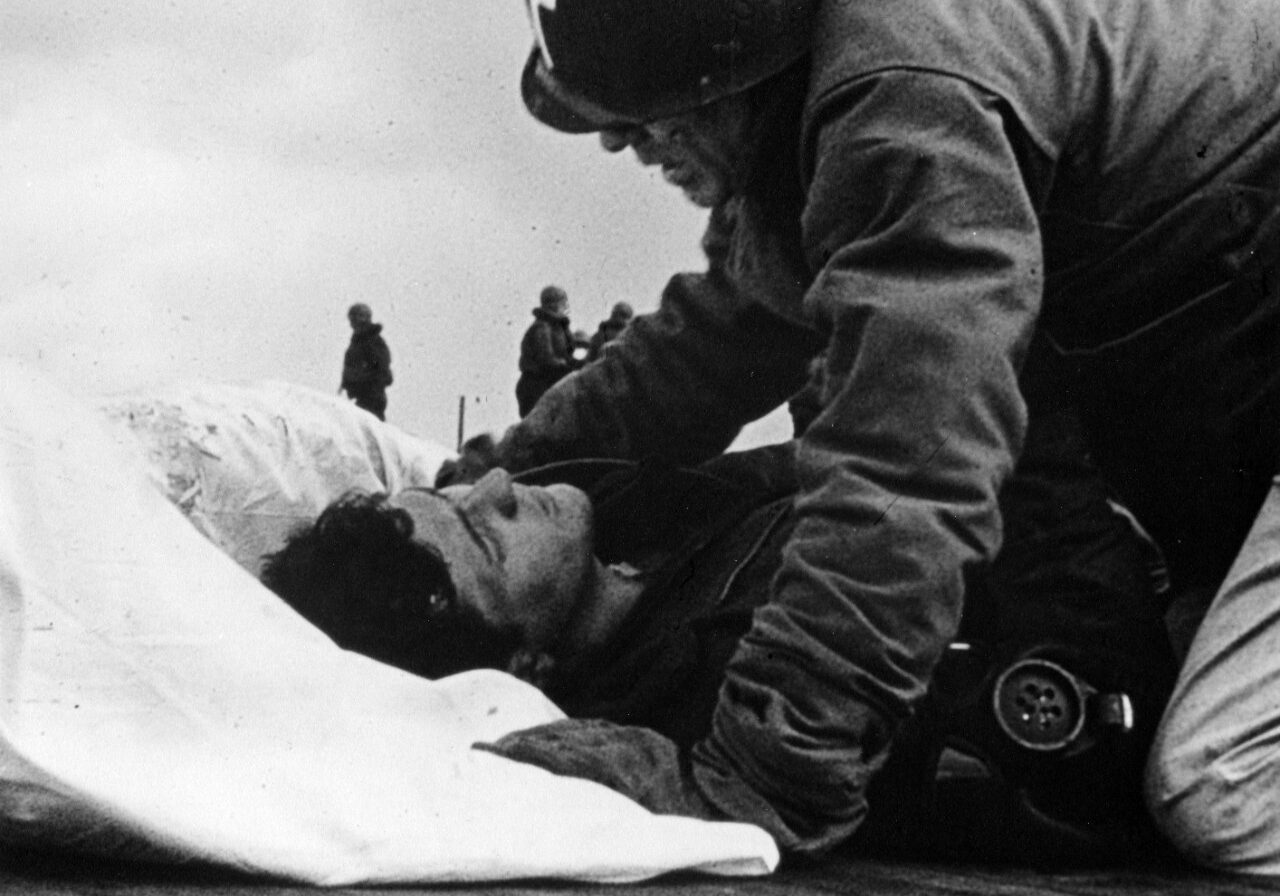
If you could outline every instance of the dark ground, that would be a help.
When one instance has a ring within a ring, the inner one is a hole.
[[[942,896],[1098,896],[1115,893],[1124,896],[1257,896],[1280,893],[1280,879],[1242,878],[1199,871],[1170,862],[1115,870],[1038,870],[970,867],[848,858],[830,859],[816,867],[786,869],[766,878],[728,879],[697,876],[673,876],[636,885],[610,886],[531,882],[501,885],[414,887],[324,890],[246,879],[200,869],[149,868],[58,857],[0,854],[0,893],[62,894],[125,894],[133,896],[297,896],[320,892],[362,894],[376,893],[484,896],[690,896],[824,896],[837,893],[864,896],[903,896],[907,894],[938,894]]]

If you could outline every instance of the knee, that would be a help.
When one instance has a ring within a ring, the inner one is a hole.
[[[1192,762],[1183,750],[1157,741],[1148,759],[1145,777],[1145,795],[1147,807],[1157,828],[1184,856],[1199,864],[1218,867],[1218,839],[1222,831],[1211,819],[1214,814],[1224,809],[1222,797],[1230,797],[1214,774],[1212,764]]]
[[[1184,732],[1188,736],[1172,737],[1168,718],[1152,750],[1146,768],[1145,791],[1147,806],[1158,829],[1185,857],[1196,864],[1241,873],[1280,874],[1280,756],[1280,752],[1273,741],[1223,749],[1202,733]]]

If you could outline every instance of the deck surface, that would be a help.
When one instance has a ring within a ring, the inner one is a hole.
[[[1280,879],[1234,877],[1200,871],[1172,863],[1158,866],[1107,870],[1040,870],[968,867],[838,857],[811,868],[787,869],[765,878],[725,879],[696,876],[673,876],[641,884],[620,887],[533,882],[498,885],[340,889],[320,891],[337,894],[375,894],[450,896],[672,896],[826,896],[830,894],[857,894],[861,896],[905,896],[924,893],[939,896],[1217,896],[1258,896],[1280,894]],[[123,896],[299,896],[318,892],[312,888],[231,877],[218,873],[189,869],[151,868],[68,859],[0,854],[0,892],[60,896],[67,894],[119,894]]]

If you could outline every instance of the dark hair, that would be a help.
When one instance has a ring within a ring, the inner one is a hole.
[[[313,524],[292,532],[282,549],[266,557],[261,577],[264,584],[342,647],[424,677],[436,678],[473,668],[504,668],[521,643],[515,629],[499,628],[487,623],[473,607],[460,603],[446,562],[436,548],[414,536],[415,528],[409,512],[386,503],[385,496],[351,492],[326,508]]]

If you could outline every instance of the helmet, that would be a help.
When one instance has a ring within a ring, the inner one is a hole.
[[[748,88],[783,70],[809,51],[817,0],[525,0],[536,42],[522,74],[522,96],[531,113],[542,122],[565,133],[582,133],[674,116]]]
[[[564,306],[568,300],[566,292],[560,287],[553,285],[548,285],[541,290],[539,299],[541,307],[545,309],[557,309]]]

